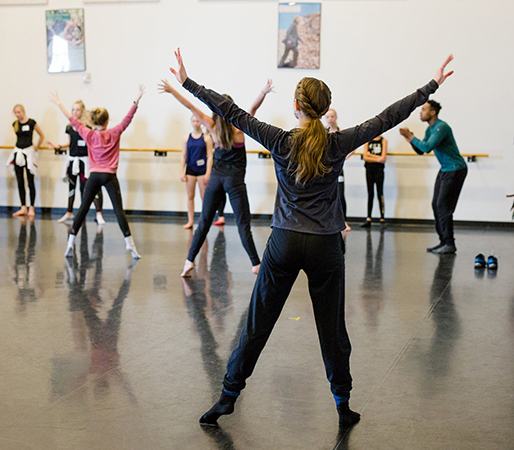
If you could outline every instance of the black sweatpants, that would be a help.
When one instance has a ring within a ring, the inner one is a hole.
[[[30,194],[30,207],[35,205],[36,192],[34,180],[34,176],[27,167],[27,163],[25,166],[19,166],[16,164],[14,164],[15,171],[18,187],[21,204],[21,206],[26,206],[26,192],[25,187],[24,172],[26,172],[28,185]],[[25,154],[25,161],[27,161]]]
[[[244,388],[271,333],[300,270],[304,270],[308,278],[309,289],[326,372],[333,395],[348,397],[352,386],[349,363],[351,347],[345,324],[345,285],[344,244],[341,233],[330,235],[315,235],[274,228],[268,241],[251,299],[246,324],[240,337],[239,344],[230,357],[223,384],[225,391],[238,392]]]
[[[105,186],[111,200],[118,223],[125,237],[132,235],[123,209],[121,194],[118,180],[116,174],[100,172],[91,172],[90,176],[85,187],[81,205],[73,223],[71,234],[76,235],[83,223],[91,205],[102,186]]]
[[[198,226],[194,235],[187,259],[192,263],[199,252],[205,240],[213,221],[216,212],[226,194],[228,194],[238,228],[240,238],[253,266],[258,265],[260,260],[256,250],[251,231],[251,217],[246,186],[244,182],[244,174],[238,174],[234,176],[227,175],[225,176],[212,172],[204,194],[202,210]]]
[[[83,198],[85,186],[87,182],[87,179],[85,175],[85,164],[80,160],[80,170],[79,174],[75,175],[72,173],[73,165],[71,162],[68,166],[67,173],[69,184],[68,205],[67,212],[72,213],[78,182],[80,179],[80,189],[81,199]],[[103,198],[101,189],[100,189],[94,200],[95,206],[97,212],[102,212]]]
[[[455,245],[453,225],[453,214],[456,208],[457,202],[465,179],[467,175],[467,167],[455,171],[445,172],[439,171],[436,179],[432,204],[434,214],[436,230],[442,244],[453,246]]]
[[[384,177],[384,164],[376,163],[366,163],[366,176],[368,195],[368,202],[367,217],[370,218],[372,217],[372,213],[374,197],[374,185],[376,185],[378,199],[380,211],[380,218],[384,220],[385,212],[384,199],[383,195]]]

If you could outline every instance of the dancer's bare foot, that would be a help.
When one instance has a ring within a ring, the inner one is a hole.
[[[256,276],[258,274],[261,264],[259,264],[252,267],[252,274],[253,272]]]
[[[182,274],[181,272],[181,277],[185,278],[190,277],[191,277],[191,273],[194,268],[194,263],[188,260],[186,260],[184,266]]]
[[[193,226],[193,222],[189,222],[182,227],[185,229],[191,229]]]
[[[13,212],[13,217],[20,216],[28,215],[27,214],[27,210],[26,206],[22,206],[19,210],[14,213]]]
[[[29,207],[28,216],[30,217],[34,217],[35,215],[35,208],[32,206]]]

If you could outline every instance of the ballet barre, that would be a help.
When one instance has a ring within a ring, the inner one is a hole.
[[[165,157],[169,153],[180,153],[182,149],[166,149],[144,148],[121,148],[120,151],[129,152],[150,152],[154,153],[154,156],[161,157]],[[476,162],[478,158],[485,158],[489,157],[489,154],[483,153],[461,153],[461,157],[467,158],[467,162]],[[387,152],[387,156],[429,156],[431,157],[436,156],[432,153],[423,155],[419,155],[414,152]],[[271,155],[269,151],[265,150],[246,150],[246,153],[253,154],[258,154],[259,159],[271,159]],[[40,147],[40,150],[54,150],[55,155],[67,154],[67,150],[60,150],[44,146],[46,147]],[[12,150],[14,146],[0,146],[0,149],[8,149]],[[353,155],[360,155],[363,159],[363,153],[360,151],[356,151]]]

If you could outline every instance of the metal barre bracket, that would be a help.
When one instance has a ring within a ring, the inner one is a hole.
[[[54,149],[54,154],[57,155],[65,155],[67,154],[67,150],[58,149]]]
[[[467,156],[467,161],[470,162],[476,162],[477,160],[477,159],[476,155],[469,155],[471,156]]]
[[[155,150],[154,152],[154,156],[159,157],[166,157],[167,155],[167,151],[161,151]]]
[[[258,158],[261,159],[271,159],[271,153],[263,152],[259,152],[258,154]]]

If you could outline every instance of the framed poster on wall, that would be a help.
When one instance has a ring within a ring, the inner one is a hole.
[[[84,9],[62,9],[60,10],[46,10],[46,17],[47,45],[47,69],[49,73],[55,73],[85,71],[85,49],[84,26]]]
[[[278,57],[278,68],[287,68],[318,69],[320,66],[320,33],[321,11],[321,3],[279,3]]]

